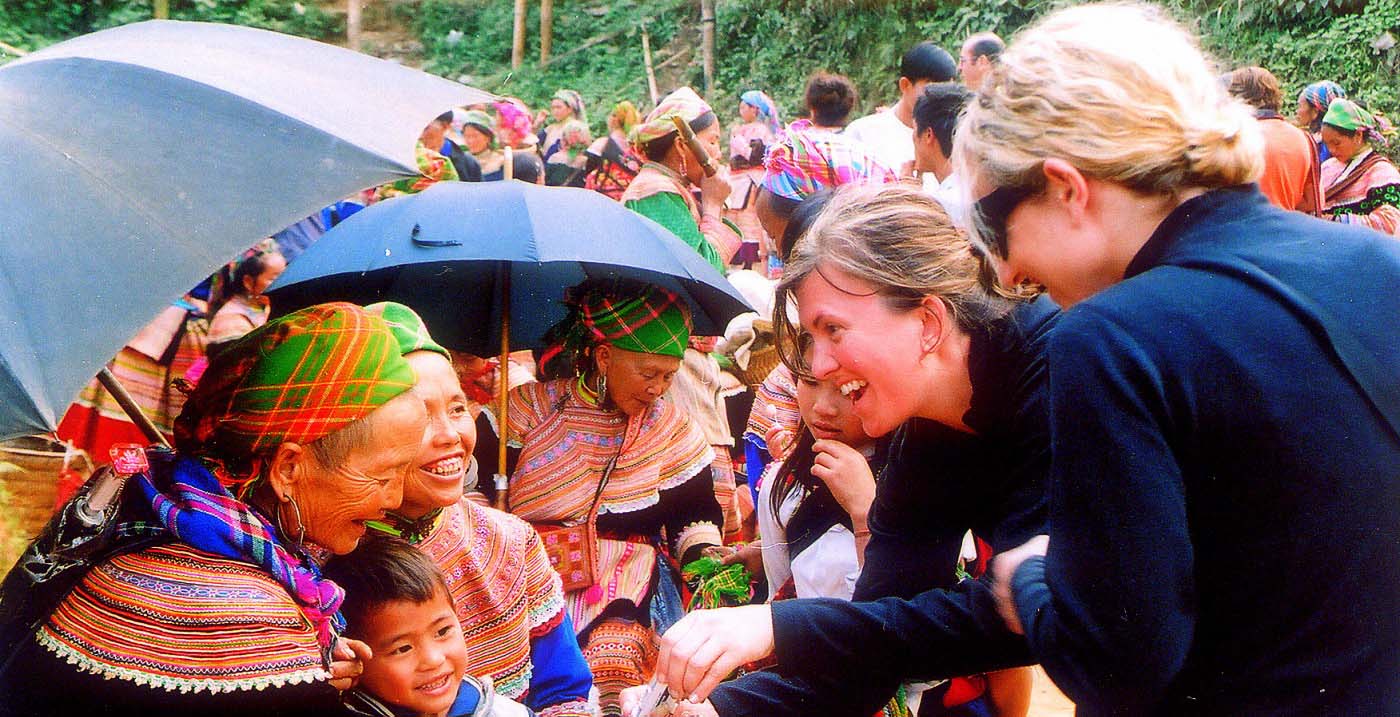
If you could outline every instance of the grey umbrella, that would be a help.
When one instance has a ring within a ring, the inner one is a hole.
[[[84,384],[160,309],[250,244],[359,189],[417,174],[413,147],[426,122],[452,107],[491,100],[489,93],[337,47],[266,31],[217,24],[153,21],[108,30],[61,43],[0,67],[0,439],[49,431]]]

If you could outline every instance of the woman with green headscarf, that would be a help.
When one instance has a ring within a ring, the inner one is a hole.
[[[1389,123],[1351,100],[1339,98],[1332,101],[1322,121],[1321,138],[1331,155],[1321,166],[1321,184],[1324,194],[1324,215],[1338,222],[1364,225],[1390,235],[1400,235],[1400,172],[1390,160],[1372,149],[1372,143],[1387,144],[1386,134],[1392,132]]]
[[[686,305],[673,294],[653,286],[588,281],[569,293],[569,316],[550,333],[559,349],[545,354],[545,373],[563,377],[514,389],[509,394],[506,439],[510,448],[509,510],[550,534],[548,526],[596,524],[596,544],[579,550],[596,555],[590,575],[572,575],[561,566],[566,585],[565,603],[592,671],[605,716],[619,714],[618,695],[623,688],[644,683],[656,658],[656,624],[651,620],[670,593],[669,561],[691,562],[720,542],[721,511],[715,500],[710,466],[714,455],[701,430],[663,397],[680,366],[691,330]],[[486,414],[475,453],[485,474],[496,472],[496,417]]]
[[[546,183],[552,186],[583,186],[586,163],[585,151],[593,140],[588,125],[583,99],[576,90],[560,89],[551,99],[549,113],[552,122],[546,125],[540,145],[546,169]]]
[[[37,629],[19,643],[0,683],[6,709],[21,714],[227,715],[272,713],[325,714],[338,709],[338,689],[347,689],[362,670],[366,646],[341,638],[343,590],[320,575],[318,556],[351,552],[372,522],[399,505],[405,477],[416,458],[428,420],[423,400],[411,391],[417,379],[384,321],[352,304],[313,306],[270,322],[239,339],[215,357],[175,423],[175,451],[131,449],[115,469],[127,476],[120,506],[110,525],[111,543],[91,557],[90,568],[38,615]],[[11,632],[14,615],[7,609],[0,626]]]
[[[499,150],[495,130],[495,123],[487,112],[479,110],[470,110],[464,113],[461,134],[466,148],[477,161],[480,166],[483,181],[496,181],[504,178],[504,153]]]

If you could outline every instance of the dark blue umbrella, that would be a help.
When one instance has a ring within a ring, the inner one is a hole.
[[[268,291],[277,314],[325,301],[346,300],[362,304],[388,299],[409,305],[421,315],[435,339],[444,345],[485,357],[499,352],[503,325],[509,325],[509,345],[515,348],[538,348],[547,329],[566,315],[561,300],[565,289],[589,278],[625,278],[656,284],[682,296],[691,307],[697,335],[720,335],[732,317],[751,310],[736,289],[697,252],[660,225],[595,192],[582,189],[540,186],[514,181],[478,183],[441,182],[418,194],[390,199],[359,212],[331,230],[294,261]]]
[[[0,67],[0,364],[0,439],[54,430],[66,406],[111,356],[158,312],[194,284],[254,242],[359,189],[417,174],[413,145],[430,119],[454,106],[492,99],[487,93],[348,50],[272,32],[218,24],[154,21],[103,31],[55,45]]]

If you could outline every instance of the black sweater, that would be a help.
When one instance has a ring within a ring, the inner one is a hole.
[[[912,630],[917,628],[859,620],[862,608],[846,601],[823,599],[781,601],[773,605],[780,666],[777,671],[752,674],[717,688],[711,698],[722,717],[745,715],[869,715],[891,697],[900,681],[913,678],[967,674],[1031,662],[1023,641],[1005,630],[995,612],[986,581],[955,583],[955,564],[967,529],[990,542],[996,551],[1010,549],[1045,531],[1049,456],[1044,349],[1059,310],[1045,297],[1017,309],[989,330],[973,331],[969,367],[973,387],[972,406],[964,421],[978,433],[966,434],[923,419],[910,420],[894,434],[869,519],[871,536],[855,595],[856,601],[890,596],[909,597],[925,591],[926,618],[950,629],[939,641],[947,661],[925,667],[907,655],[869,655],[859,631]],[[838,622],[856,628],[826,637],[825,625]]]

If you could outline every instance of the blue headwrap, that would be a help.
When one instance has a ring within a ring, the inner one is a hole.
[[[1345,90],[1335,82],[1325,80],[1308,85],[1300,94],[1299,99],[1311,105],[1320,113],[1325,113],[1334,99],[1347,97]]]
[[[750,90],[741,94],[741,102],[751,105],[757,109],[760,116],[776,134],[782,128],[777,107],[773,100],[763,92],[755,90]]]

